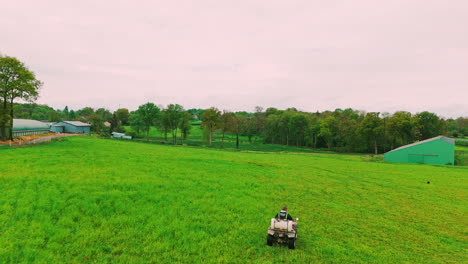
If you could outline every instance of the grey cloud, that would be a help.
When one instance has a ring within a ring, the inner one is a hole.
[[[0,52],[17,57],[26,62],[45,84],[39,102],[62,108],[66,105],[75,108],[87,106],[115,108],[120,107],[134,108],[150,99],[159,104],[180,103],[187,107],[206,107],[215,106],[232,110],[251,110],[257,105],[285,108],[293,106],[308,111],[350,107],[370,111],[385,111],[408,110],[414,112],[425,110],[433,111],[445,116],[468,116],[468,31],[467,2],[460,0],[445,1],[433,0],[356,1],[352,0],[317,1],[311,0],[276,0],[228,1],[208,0],[140,1],[81,1],[46,0],[42,1],[4,1],[0,18]]]

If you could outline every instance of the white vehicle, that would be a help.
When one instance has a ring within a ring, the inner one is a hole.
[[[272,218],[270,225],[267,232],[268,233],[267,238],[267,246],[271,246],[275,243],[284,244],[288,244],[288,249],[295,249],[295,242],[297,238],[297,224],[295,221],[287,220],[283,220]],[[296,217],[296,221],[300,220]]]

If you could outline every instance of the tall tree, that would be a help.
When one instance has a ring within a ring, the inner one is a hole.
[[[78,119],[81,121],[88,123],[90,122],[90,118],[93,113],[94,115],[94,109],[90,107],[84,107],[84,108],[77,111]]]
[[[190,121],[192,117],[192,116],[189,112],[185,112],[184,111],[183,116],[179,125],[179,128],[181,132],[181,136],[183,140],[187,139],[187,137],[189,134],[192,127]]]
[[[308,123],[307,132],[310,138],[310,145],[312,148],[316,148],[317,146],[317,141],[318,135],[320,131],[320,125],[318,120],[317,117],[310,115],[308,121]]]
[[[224,142],[225,134],[230,131],[232,131],[232,127],[234,126],[234,115],[233,113],[226,110],[224,110],[221,116],[221,122],[220,127],[221,125],[222,141],[222,147],[224,147]]]
[[[379,116],[380,112],[369,112],[362,121],[360,125],[360,133],[366,138],[368,143],[374,147],[374,153],[378,155],[378,141],[382,138],[384,129],[383,126],[383,121]]]
[[[239,149],[240,142],[239,137],[240,133],[245,129],[247,121],[246,122],[246,118],[244,115],[237,113],[234,116],[234,120],[231,132],[233,132],[236,136],[236,149]]]
[[[392,149],[399,146],[411,143],[414,141],[414,129],[415,125],[413,121],[414,121],[410,112],[402,111],[398,111],[393,114],[388,120],[386,124],[388,131],[388,138],[390,142],[390,148]]]
[[[138,116],[137,117],[136,119],[142,122],[144,125],[146,133],[146,137],[148,137],[151,126],[155,123],[157,118],[160,111],[160,109],[153,103],[149,102],[147,103],[139,106],[139,108],[133,113]]]
[[[270,143],[274,144],[277,143],[281,143],[278,139],[279,137],[278,132],[279,126],[280,114],[276,114],[276,110],[275,113],[268,114],[265,124],[263,132],[264,140],[266,143]],[[268,107],[267,112],[267,114],[269,109],[272,109]]]
[[[336,134],[336,122],[337,124],[336,118],[332,116],[328,116],[320,121],[320,127],[318,135],[319,136],[325,141],[328,148],[330,150],[333,145],[334,134],[335,136]]]
[[[110,124],[110,132],[119,132],[121,131],[120,126],[121,123],[117,116],[116,112],[114,112],[112,116],[112,118]]]
[[[54,110],[50,110],[49,113],[48,121],[51,122],[57,122],[61,120],[60,114],[56,111]]]
[[[141,132],[145,131],[145,124],[142,119],[141,115],[137,114],[136,111],[133,111],[130,116],[129,119],[129,123],[132,129],[135,133],[134,137],[140,135]]]
[[[443,133],[444,127],[444,123],[436,114],[429,112],[425,111],[415,115],[415,121],[417,124],[417,128],[419,139],[422,140],[430,138],[444,134]]]
[[[35,74],[27,68],[24,64],[14,57],[0,56],[0,102],[2,105],[0,112],[0,132],[4,141],[6,138],[6,128],[10,127],[8,138],[13,140],[13,133],[12,133],[14,110],[13,104],[16,99],[19,99],[32,102],[36,100],[38,96],[39,90],[42,84],[38,79],[37,81]]]
[[[184,110],[182,106],[178,104],[169,104],[166,109],[163,110],[164,115],[167,120],[169,131],[171,131],[173,144],[177,144],[177,134],[179,126],[184,116]]]
[[[108,110],[104,108],[100,108],[98,109],[97,109],[95,113],[101,117],[103,121],[105,121],[110,122],[112,119],[112,113]]]
[[[90,123],[92,128],[96,133],[100,133],[102,130],[104,126],[104,121],[103,116],[97,113],[97,112],[92,114],[91,114],[88,120],[89,120]]]
[[[286,145],[289,146],[290,136],[291,132],[290,121],[293,113],[290,111],[285,111],[281,116],[278,127],[280,135],[281,135],[281,142]]]
[[[219,128],[220,128],[220,123],[221,111],[216,108],[212,107],[204,111],[201,117],[202,121],[202,126],[205,130],[208,135],[209,142],[209,146],[213,145],[212,144],[212,137],[214,132]]]
[[[167,111],[162,111],[160,114],[160,116],[157,121],[157,126],[160,132],[163,133],[164,137],[164,138],[167,142],[167,136],[170,130],[171,123],[170,118],[170,117]]]
[[[304,143],[305,133],[308,127],[308,123],[305,114],[301,113],[297,113],[292,116],[291,121],[291,128],[296,142],[296,146],[298,147],[303,145]]]
[[[128,125],[130,114],[128,109],[124,108],[119,108],[121,109],[116,110],[115,114],[118,120],[120,121],[121,125]]]
[[[264,129],[266,121],[266,114],[267,113],[263,112],[263,107],[257,106],[256,105],[253,121],[254,125],[253,130],[254,142],[256,142],[257,138],[257,136],[261,135]]]
[[[62,112],[62,119],[65,120],[69,120],[69,111],[68,106],[65,106],[65,107]]]

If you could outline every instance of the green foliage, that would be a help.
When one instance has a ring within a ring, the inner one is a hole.
[[[116,117],[122,125],[128,125],[130,114],[128,109],[124,108],[119,108],[115,113]]]
[[[50,122],[56,122],[61,121],[61,117],[60,116],[56,111],[52,109],[52,110],[49,111],[49,115],[47,120]]]
[[[447,120],[447,125],[448,135],[457,138],[463,138],[464,136],[468,136],[468,118],[458,117],[460,118],[454,119],[456,120],[452,119]]]
[[[191,118],[191,114],[187,112],[185,112],[184,111],[183,116],[179,125],[179,128],[181,132],[181,136],[183,140],[186,140],[192,128],[192,124],[190,121]]]
[[[328,118],[322,119],[320,123],[320,127],[318,135],[324,139],[327,145],[328,149],[331,149],[333,142],[333,137],[335,133],[337,123],[335,118],[333,116],[329,116]]]
[[[102,108],[98,108],[100,109],[97,109],[95,113],[100,116],[103,121],[111,122],[109,121],[111,121],[113,116],[111,112],[109,110]]]
[[[54,109],[46,105],[42,105],[25,103],[26,104],[15,103],[14,106],[14,118],[26,119],[41,120],[48,120],[49,118],[49,113],[54,110]]]
[[[466,140],[458,140],[454,141],[456,142],[456,145],[468,147],[468,139],[464,139]]]
[[[221,119],[221,112],[216,108],[212,107],[204,111],[201,117],[202,122],[203,120],[202,126],[205,130],[208,136],[209,144],[211,147],[212,143],[212,137],[214,132],[221,127],[222,122]]]
[[[201,117],[203,113],[206,110],[202,109],[190,109],[186,111],[191,115],[191,119],[192,121],[201,120]]]
[[[233,136],[247,138],[250,144],[264,143],[320,149],[327,148],[335,152],[383,153],[401,146],[436,135],[444,135],[462,139],[468,132],[468,118],[461,118],[444,120],[433,113],[423,112],[413,115],[409,112],[399,111],[393,114],[387,113],[365,113],[348,108],[314,113],[302,112],[295,108],[289,108],[285,110],[279,110],[275,108],[267,108],[264,113],[261,107],[257,107],[255,113],[241,112],[220,114],[216,122],[216,126],[206,130],[205,140],[209,143],[211,138],[211,145],[223,148],[225,139]],[[107,121],[111,123],[113,131],[122,131],[121,125],[126,126],[131,125],[134,136],[143,137],[142,131],[147,132],[146,138],[151,141],[151,126],[155,125],[164,136],[160,138],[167,143],[168,134],[172,136],[172,144],[191,141],[201,144],[197,138],[197,133],[190,133],[192,125],[197,126],[203,123],[200,119],[205,110],[199,109],[190,109],[184,112],[182,105],[172,104],[179,110],[173,111],[164,110],[146,123],[136,111],[131,114],[124,108],[117,110],[117,121],[108,110],[101,108],[95,111],[90,106],[76,111],[66,109],[62,110],[55,110],[45,105],[25,104],[14,104],[15,117],[20,118],[55,121],[60,120],[79,120],[84,122],[91,123],[92,114],[96,113],[102,121],[93,126],[92,130],[103,130],[102,122]]]
[[[148,102],[148,103],[139,106],[138,110],[134,111],[131,116],[136,116],[132,119],[131,119],[133,127],[139,128],[144,127],[146,134],[147,138],[149,136],[149,132],[150,128],[156,121],[156,119],[160,111],[160,109],[153,103]]]
[[[455,165],[462,166],[468,166],[468,144],[460,144],[461,141],[456,141],[455,156]],[[464,141],[464,143],[468,143],[468,141]]]
[[[417,134],[420,138],[418,139],[425,139],[437,136],[443,134],[444,130],[444,123],[436,114],[425,111],[415,115],[416,125],[417,123],[416,129],[418,130]]]
[[[12,129],[8,135],[6,133],[6,127],[12,127],[14,114],[14,101],[20,99],[25,101],[34,102],[37,98],[39,94],[39,90],[42,85],[41,81],[37,80],[35,74],[31,71],[20,61],[14,57],[4,56],[0,56],[0,115],[2,116],[0,119],[0,139],[5,140],[6,138],[13,139]],[[9,115],[9,118],[8,118],[4,115]]]
[[[61,142],[29,148],[1,149],[0,170],[0,259],[3,263],[295,263],[462,263],[466,260],[464,227],[466,211],[467,181],[468,168],[448,166],[429,166],[375,162],[362,162],[362,156],[326,154],[240,153],[206,149],[154,145],[86,137],[73,137]],[[293,251],[281,246],[265,246],[266,231],[272,218],[284,204],[289,206],[291,215],[300,218],[297,249]]]
[[[94,114],[94,109],[90,107],[84,107],[84,108],[77,111],[77,116],[78,114],[79,119],[85,122],[89,122],[91,115]]]
[[[87,119],[87,120],[91,125],[92,129],[97,133],[101,133],[104,127],[104,120],[102,116],[97,111],[96,113],[92,113]]]
[[[368,144],[368,150],[374,148],[374,153],[377,154],[378,152],[378,141],[383,139],[382,135],[384,134],[384,128],[382,119],[379,117],[380,113],[376,112],[367,113],[360,125],[359,133],[367,140]]]
[[[184,110],[182,106],[178,104],[169,104],[166,109],[164,109],[162,114],[163,114],[165,122],[163,123],[167,124],[167,127],[168,131],[171,131],[172,135],[173,142],[171,143],[176,144],[177,142],[177,133],[179,128],[181,124],[184,119]]]
[[[133,111],[129,119],[129,123],[132,130],[132,137],[139,136],[144,130],[145,132],[145,125],[140,115],[134,114],[134,112]],[[127,131],[128,134],[131,131]]]

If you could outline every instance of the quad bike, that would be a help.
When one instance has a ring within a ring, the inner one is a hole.
[[[289,249],[295,249],[295,242],[297,238],[297,224],[295,221],[287,220],[283,220],[272,218],[270,226],[267,232],[268,233],[267,238],[267,245],[272,247],[273,243],[283,244],[287,244]],[[295,218],[297,222],[300,218]]]

